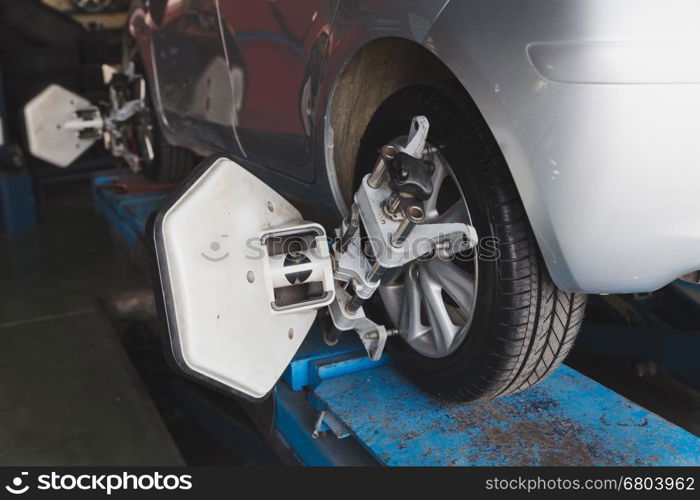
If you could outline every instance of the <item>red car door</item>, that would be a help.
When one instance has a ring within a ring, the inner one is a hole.
[[[237,130],[246,158],[255,164],[281,171],[300,179],[309,181],[313,179],[313,136],[317,109],[316,94],[328,43],[331,25],[339,0],[219,0],[219,11],[223,26],[224,51],[231,65],[241,69],[230,73],[238,101]]]

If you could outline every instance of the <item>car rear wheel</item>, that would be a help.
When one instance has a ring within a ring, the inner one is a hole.
[[[147,99],[148,108],[143,110],[138,117],[136,134],[137,138],[137,144],[142,170],[149,179],[161,183],[172,183],[182,181],[197,164],[197,156],[190,150],[172,145],[168,143],[160,128],[160,123],[152,110],[151,100]]]
[[[491,398],[511,394],[530,387],[545,378],[561,363],[571,349],[583,317],[586,296],[560,291],[552,281],[543,262],[512,177],[495,141],[474,103],[465,94],[450,87],[413,86],[400,91],[387,99],[375,113],[360,144],[357,160],[358,180],[375,161],[382,144],[402,142],[414,116],[425,115],[431,124],[426,155],[435,165],[433,197],[426,202],[427,217],[432,220],[470,223],[477,229],[481,243],[476,251],[448,261],[436,258],[413,263],[380,288],[382,320],[391,323],[400,333],[390,343],[392,356],[407,375],[429,391],[445,399],[459,401]]]
[[[136,153],[139,158],[139,165],[145,176],[158,183],[176,183],[183,180],[195,167],[199,160],[196,154],[188,149],[172,145],[167,140],[162,130],[162,125],[156,113],[151,86],[144,78],[142,90],[140,81],[127,90],[134,96],[145,93],[145,108],[135,117],[133,122]],[[140,56],[128,34],[123,41],[123,59],[122,64],[126,67],[133,61],[138,72],[143,74],[143,67]],[[124,86],[131,85],[125,80]]]

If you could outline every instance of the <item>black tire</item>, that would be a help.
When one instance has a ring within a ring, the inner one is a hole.
[[[422,356],[398,336],[391,339],[390,348],[393,357],[408,376],[430,392],[444,399],[458,401],[486,399],[512,394],[532,386],[545,378],[564,360],[573,344],[583,318],[586,299],[584,295],[563,292],[553,283],[543,262],[514,182],[497,144],[474,103],[464,92],[448,87],[413,86],[400,91],[388,98],[374,115],[361,142],[358,154],[358,171],[363,173],[375,162],[379,147],[405,134],[414,116],[425,115],[431,123],[429,142],[439,148],[455,172],[455,176],[465,196],[473,222],[480,236],[497,237],[500,256],[497,260],[480,260],[475,312],[470,329],[463,342],[452,354],[439,359]]]
[[[143,173],[150,179],[159,183],[174,183],[183,180],[193,169],[197,163],[197,156],[190,150],[169,144],[162,132],[160,122],[152,111],[147,111],[151,116],[144,116],[137,133],[141,158],[146,158],[144,138],[145,128],[152,124],[152,142],[155,156],[153,161],[142,161]]]
[[[148,109],[143,111],[138,118],[136,133],[139,155],[142,159],[141,164],[144,175],[151,180],[158,183],[176,183],[182,181],[194,168],[198,162],[198,157],[191,150],[169,144],[163,132],[161,123],[157,116],[153,102],[151,85],[147,83],[147,93],[146,102]],[[139,54],[133,47],[127,34],[123,41],[124,61],[135,60],[137,71],[143,72]],[[148,156],[145,139],[149,132],[155,158],[151,161],[145,160]]]

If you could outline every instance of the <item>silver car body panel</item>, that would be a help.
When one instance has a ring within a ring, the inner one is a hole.
[[[420,43],[446,64],[473,98],[494,135],[511,170],[551,276],[561,289],[590,293],[639,292],[655,290],[687,272],[700,268],[700,199],[696,193],[700,184],[700,32],[697,28],[700,4],[694,0],[357,0],[317,1],[318,9],[305,0],[303,8],[323,14],[310,17],[308,33],[330,35],[329,46],[319,74],[311,120],[301,120],[313,148],[295,170],[251,160],[236,150],[195,135],[170,132],[174,141],[207,153],[226,148],[265,181],[295,200],[314,198],[314,203],[338,214],[345,210],[336,179],[332,153],[333,131],[330,122],[330,105],[334,88],[344,67],[363,46],[378,38],[397,37]],[[303,44],[308,54],[315,45],[312,39]],[[225,16],[230,24],[234,11]]]
[[[453,0],[430,30],[431,44],[473,97],[494,134],[512,172],[551,275],[560,288],[588,293],[649,291],[661,287],[687,271],[700,268],[700,198],[696,195],[700,179],[700,34],[694,21],[700,14],[700,3],[689,0],[549,0],[464,2]]]

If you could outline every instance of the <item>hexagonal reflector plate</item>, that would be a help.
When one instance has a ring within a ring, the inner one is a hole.
[[[162,314],[167,323],[173,358],[181,370],[202,381],[253,399],[263,398],[270,392],[306,336],[316,316],[317,308],[327,304],[333,297],[315,303],[316,308],[300,308],[281,315],[271,307],[270,283],[265,274],[269,268],[260,236],[273,230],[302,226],[302,216],[292,205],[260,180],[227,157],[207,159],[153,220],[153,239],[160,280]]]

